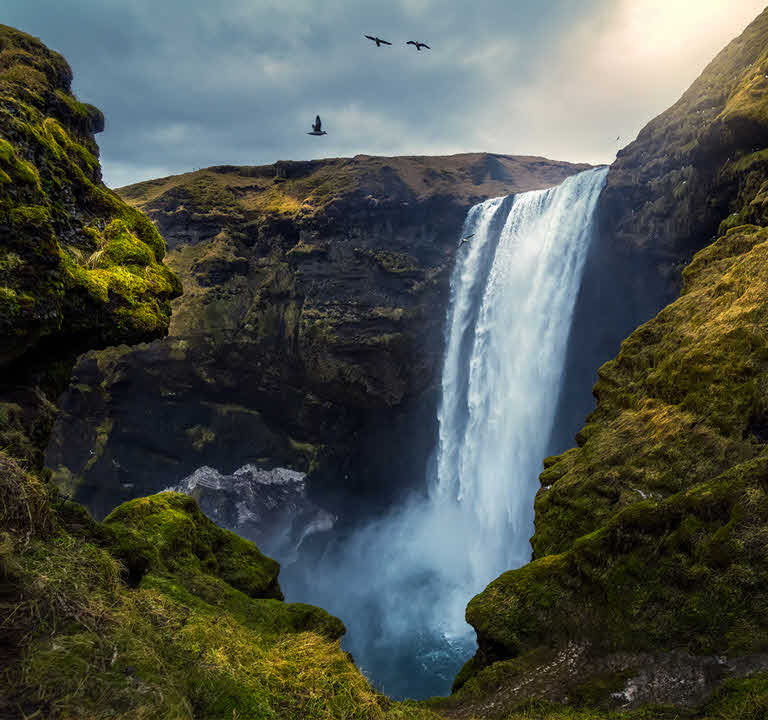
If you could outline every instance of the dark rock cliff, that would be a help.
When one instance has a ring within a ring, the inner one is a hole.
[[[449,273],[465,214],[471,205],[488,197],[551,186],[585,167],[535,158],[475,154],[432,158],[356,158],[307,162],[282,162],[266,167],[218,167],[123,188],[120,195],[149,214],[169,244],[167,262],[182,278],[186,294],[176,302],[169,338],[149,345],[88,355],[77,366],[47,458],[57,480],[102,515],[122,500],[160,490],[205,464],[229,473],[248,463],[267,468],[285,466],[310,472],[310,489],[321,487],[328,503],[390,502],[404,487],[421,487],[434,433],[434,414]]]
[[[564,393],[559,414],[559,430],[552,442],[552,452],[561,452],[573,443],[573,429],[580,426],[583,415],[582,388],[596,380],[595,369],[615,355],[622,339],[676,298],[681,288],[682,270],[696,253],[729,228],[746,222],[764,224],[768,173],[766,98],[768,91],[768,59],[765,52],[768,14],[766,10],[736,39],[719,53],[677,103],[649,123],[632,143],[620,151],[610,171],[598,210],[599,231],[592,247],[575,312]]]

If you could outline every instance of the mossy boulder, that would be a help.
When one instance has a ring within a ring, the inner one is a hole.
[[[146,571],[178,573],[184,575],[204,574],[217,576],[233,587],[252,597],[284,599],[277,580],[280,567],[277,562],[261,554],[254,545],[231,532],[218,527],[202,513],[193,498],[177,493],[168,492],[133,500],[118,507],[105,519],[104,525],[114,536],[113,553],[132,569],[134,578]]]
[[[768,558],[764,550],[768,532],[768,493],[765,486],[768,456],[738,465],[712,481],[701,483],[661,502],[643,501],[624,509],[596,531],[575,541],[569,551],[540,558],[519,570],[504,574],[470,602],[466,617],[476,628],[484,646],[500,656],[513,657],[543,645],[559,646],[572,640],[587,641],[593,651],[635,650],[642,651],[683,649],[695,655],[742,655],[768,652]]]

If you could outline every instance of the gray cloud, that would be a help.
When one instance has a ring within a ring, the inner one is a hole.
[[[106,183],[116,185],[219,163],[247,164],[354,154],[431,154],[481,150],[542,155],[574,161],[607,162],[615,155],[617,134],[629,141],[646,121],[675,100],[717,51],[763,8],[757,0],[733,0],[726,9],[720,0],[502,0],[393,0],[389,2],[282,0],[100,0],[0,0],[1,20],[37,36],[67,57],[75,73],[75,93],[105,111],[108,129],[99,137]],[[322,116],[329,135],[316,139],[305,134],[316,112]],[[362,37],[367,33],[390,39],[396,46],[378,49]],[[426,40],[434,49],[419,53],[403,44],[408,39]]]

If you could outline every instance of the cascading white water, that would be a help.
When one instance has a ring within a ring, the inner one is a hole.
[[[592,216],[608,170],[599,167],[570,178],[556,188],[516,195],[497,240],[492,263],[488,271],[488,248],[493,244],[492,219],[502,206],[497,198],[471,209],[467,222],[477,236],[464,257],[459,256],[454,270],[440,408],[437,476],[430,496],[439,515],[448,503],[458,503],[470,529],[466,578],[469,587],[477,589],[501,571],[521,565],[529,559],[533,516],[532,507],[540,465],[552,428],[564,367],[566,346],[576,298],[592,232]]]
[[[458,250],[451,286],[440,408],[436,470],[427,498],[415,499],[355,533],[315,562],[295,591],[284,587],[291,599],[317,603],[342,618],[350,631],[344,644],[378,686],[393,696],[423,696],[446,693],[459,667],[472,653],[475,637],[463,618],[467,602],[498,574],[529,561],[536,481],[552,427],[562,378],[571,319],[591,236],[594,210],[607,173],[607,167],[584,172],[551,189],[490,200],[470,209],[463,232],[475,236]]]

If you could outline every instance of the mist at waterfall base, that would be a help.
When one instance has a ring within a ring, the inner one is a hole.
[[[571,321],[591,236],[595,207],[608,169],[598,168],[574,176],[556,188],[490,200],[471,208],[462,233],[475,236],[458,250],[452,278],[439,413],[439,432],[426,496],[416,496],[390,513],[347,535],[303,553],[280,574],[287,599],[318,604],[344,620],[348,631],[343,644],[377,688],[396,698],[447,694],[459,668],[476,650],[474,631],[463,619],[467,602],[499,574],[529,562],[533,520],[533,501],[557,406]]]

